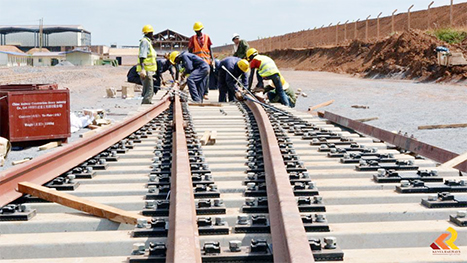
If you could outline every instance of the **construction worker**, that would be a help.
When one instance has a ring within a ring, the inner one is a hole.
[[[296,102],[297,98],[294,90],[290,86],[288,82],[286,82],[282,75],[280,75],[281,83],[284,91],[287,96],[289,105],[291,108],[295,107]],[[274,83],[270,80],[270,84],[265,87],[264,88],[264,92],[266,93],[269,100],[272,103],[280,102],[280,97],[277,93]]]
[[[233,45],[234,51],[233,56],[242,59],[246,59],[246,53],[249,48],[249,45],[247,41],[242,39],[240,39],[240,35],[234,32],[232,40],[234,43],[234,47]]]
[[[253,48],[247,49],[247,59],[250,63],[251,72],[249,78],[248,89],[251,90],[251,88],[256,69],[258,69],[257,74],[256,72],[258,82],[257,87],[263,88],[264,86],[263,79],[272,81],[275,87],[275,91],[279,97],[280,103],[286,106],[289,106],[289,100],[283,89],[280,72],[277,67],[274,61],[270,57],[263,55],[259,55],[257,50]]]
[[[241,78],[241,83],[245,88],[248,83],[248,78],[249,64],[247,60],[234,57],[228,57],[220,61],[218,71],[218,78],[219,102],[226,102],[228,98],[228,102],[234,101],[235,97],[236,86],[238,85],[237,80],[233,78],[230,74],[231,74],[237,79]],[[230,73],[226,72],[227,69]]]
[[[210,67],[210,73],[213,73],[215,66],[213,53],[211,48],[212,44],[210,37],[207,34],[201,33],[204,28],[203,24],[200,22],[196,22],[193,27],[196,34],[191,37],[188,44],[188,51],[198,56],[204,60]],[[208,87],[212,89],[216,87],[211,87],[209,83],[213,84],[214,81],[212,74],[208,81]],[[208,89],[207,88],[204,95],[207,100]]]
[[[174,67],[170,61],[168,60],[170,59],[162,58],[157,58],[157,70],[155,75],[154,76],[155,93],[157,92],[156,89],[158,89],[161,85],[165,84],[163,77],[163,73],[168,71],[169,72],[171,76],[173,81],[175,82],[176,78],[175,77],[175,72]]]
[[[142,104],[152,104],[152,98],[154,95],[154,90],[153,75],[157,72],[156,53],[152,45],[153,32],[154,32],[152,25],[145,25],[142,30],[144,37],[140,40],[139,51],[139,60],[136,70],[140,76],[143,87],[142,97],[143,96]]]
[[[189,76],[187,79],[187,83],[192,100],[196,102],[203,102],[203,96],[207,87],[207,81],[209,73],[209,65],[203,60],[199,56],[189,53],[185,51],[181,53],[177,51],[173,51],[170,55],[169,59],[172,64],[176,65],[180,64],[184,69],[184,74]]]
[[[137,71],[136,70],[137,66],[136,65],[132,67],[131,67],[127,74],[127,82],[133,83],[137,84],[142,85],[141,79]]]

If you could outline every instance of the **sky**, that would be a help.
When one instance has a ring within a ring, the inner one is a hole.
[[[375,17],[382,11],[384,16],[388,16],[396,9],[404,13],[411,4],[415,5],[413,11],[426,9],[431,0],[249,0],[193,0],[189,1],[185,0],[79,0],[74,1],[62,0],[0,0],[0,25],[25,25],[38,24],[40,18],[44,18],[44,25],[82,25],[86,30],[91,31],[92,45],[109,45],[115,43],[119,46],[124,45],[138,45],[138,40],[142,37],[141,30],[144,25],[151,24],[157,33],[168,28],[188,36],[194,35],[192,29],[194,22],[199,21],[203,23],[205,28],[203,32],[209,34],[215,47],[230,43],[233,33],[239,33],[243,39],[252,40],[264,37],[275,36],[339,22],[343,23],[347,20],[352,21],[365,18],[369,15]],[[436,0],[434,6],[450,5],[450,0]],[[454,0],[454,3],[467,2],[467,0]]]

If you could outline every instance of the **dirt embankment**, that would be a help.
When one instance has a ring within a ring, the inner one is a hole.
[[[321,47],[305,49],[294,49],[276,50],[265,54],[270,56],[275,60],[279,67],[300,70],[325,71],[338,73],[357,74],[366,77],[410,79],[421,81],[435,81],[439,82],[450,81],[459,81],[467,79],[467,66],[460,66],[446,67],[438,65],[435,49],[438,46],[446,46],[452,51],[467,54],[467,40],[458,45],[450,45],[420,31],[413,31],[399,33],[381,40],[367,43],[359,41],[354,41],[347,45],[331,47]]]

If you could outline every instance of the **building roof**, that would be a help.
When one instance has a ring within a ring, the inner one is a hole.
[[[23,52],[15,46],[9,45],[0,45],[0,51],[11,52],[19,53],[23,53],[24,55],[24,52]]]
[[[112,56],[138,56],[139,50],[139,48],[110,48],[108,53]]]
[[[85,30],[82,26],[78,25],[50,25],[48,26],[43,26],[43,33],[46,34],[66,32],[81,32],[90,34],[91,32]],[[37,25],[24,25],[20,26],[0,26],[0,34],[6,34],[22,32],[29,32],[38,33],[39,31],[39,26]]]
[[[0,51],[0,53],[12,55],[18,56],[22,56],[27,57],[28,55],[24,53],[13,52],[5,51]]]
[[[42,48],[42,52],[40,49],[41,48],[33,48],[28,51],[26,52],[29,54],[33,54],[39,52],[45,53],[50,52],[47,48]]]
[[[99,56],[99,54],[91,52],[91,51],[82,50],[78,49],[73,50],[64,52],[58,52],[61,54],[65,55],[75,53],[89,54],[90,55]]]
[[[154,34],[154,39],[157,41],[184,41],[188,42],[190,38],[177,32],[173,30],[167,29],[160,32]]]
[[[36,52],[31,55],[34,57],[62,57],[66,55],[61,52]]]

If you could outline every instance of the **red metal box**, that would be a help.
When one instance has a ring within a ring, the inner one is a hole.
[[[57,89],[56,83],[51,85],[12,85],[0,86],[0,136],[8,139],[12,142],[16,142],[59,139],[65,140],[71,135],[70,128],[70,97],[68,89]]]

